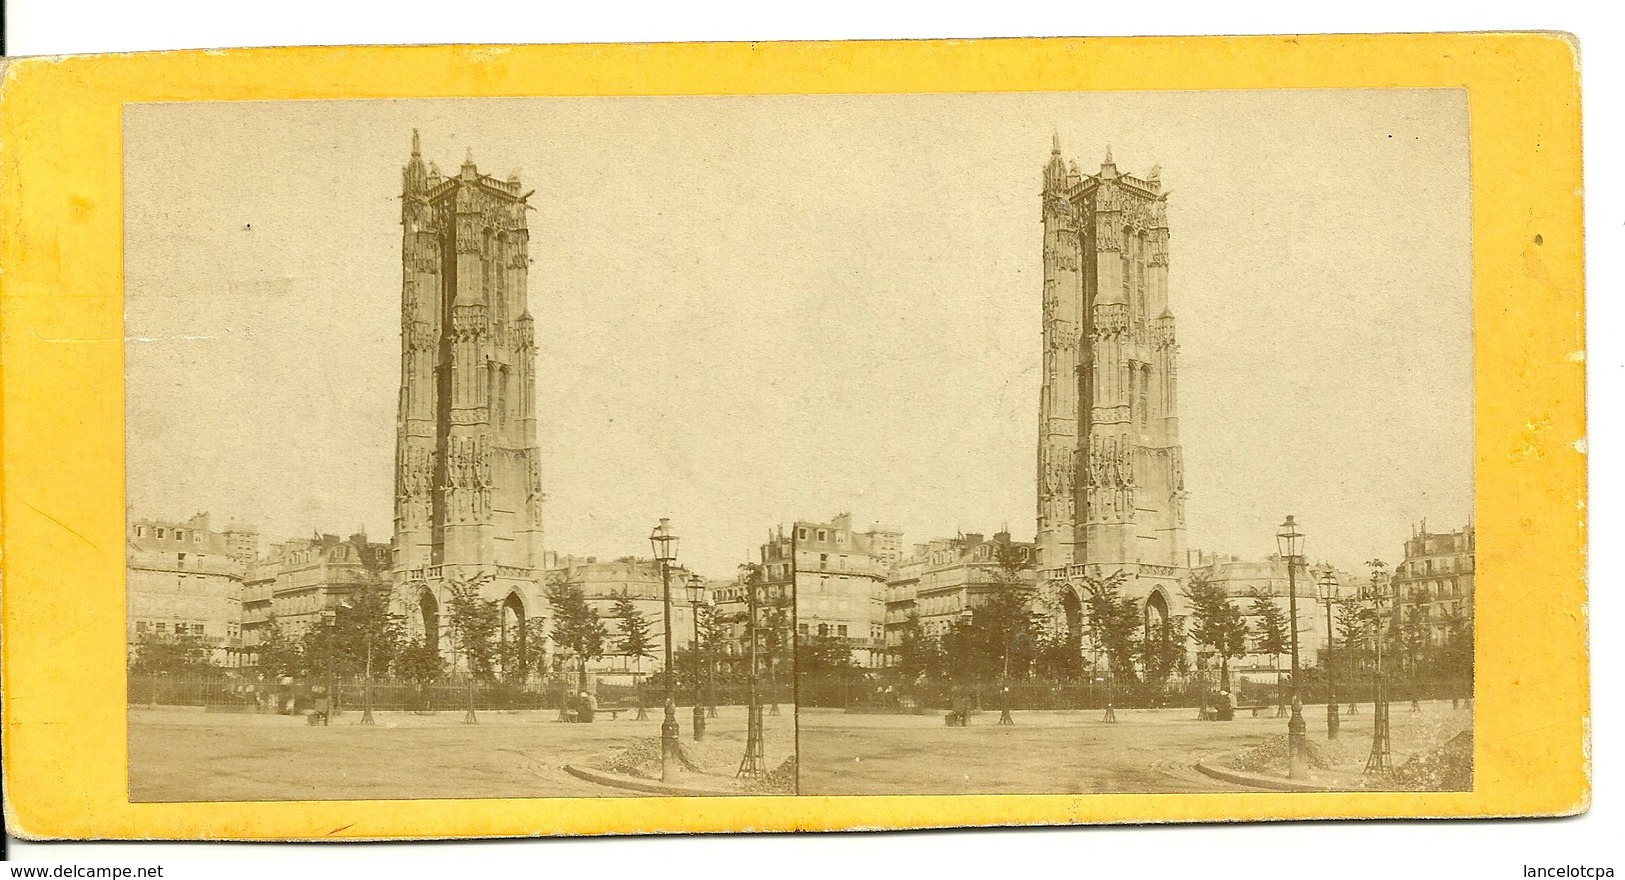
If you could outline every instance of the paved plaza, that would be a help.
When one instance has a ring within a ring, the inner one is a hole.
[[[299,716],[205,713],[200,707],[132,707],[129,712],[129,781],[131,801],[144,802],[638,796],[635,792],[609,788],[568,775],[563,765],[594,762],[646,739],[659,737],[661,709],[651,707],[649,720],[633,721],[628,714],[587,724],[558,723],[556,710],[516,712],[481,711],[478,725],[462,724],[463,711],[450,709],[429,716],[403,712],[375,712],[376,726],[361,726],[359,710],[342,713],[328,727],[310,726]],[[765,752],[768,769],[776,767],[794,752],[794,707],[785,704],[779,716],[764,715]],[[707,724],[707,752],[720,751],[723,743],[737,744],[736,755],[744,755],[745,709],[725,706]],[[682,707],[678,714],[685,742],[690,736],[691,709]]]
[[[837,709],[802,709],[800,716],[800,790],[803,795],[1110,793],[1176,793],[1256,790],[1211,778],[1194,769],[1197,761],[1235,754],[1274,735],[1285,736],[1286,721],[1267,709],[1258,719],[1241,712],[1233,722],[1197,722],[1194,709],[1118,710],[1116,724],[1102,723],[1102,711],[1016,711],[1013,726],[998,726],[998,711],[982,712],[965,728],[946,728],[941,715],[851,715]],[[1471,724],[1471,709],[1452,709],[1447,702],[1424,704],[1421,713],[1409,713],[1406,703],[1391,703],[1392,756],[1396,767],[1414,753],[1437,745]],[[1358,715],[1342,717],[1339,750],[1370,748],[1371,705],[1362,703]],[[1324,704],[1304,707],[1310,742],[1324,746],[1326,739]]]

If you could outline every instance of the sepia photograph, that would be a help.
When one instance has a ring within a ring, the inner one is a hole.
[[[128,785],[132,802],[755,795],[1472,791],[1474,690],[1474,363],[1467,92],[1451,89],[193,102],[124,107]]]
[[[941,193],[895,204],[907,243],[839,326],[873,353],[849,388],[885,402],[830,417],[860,456],[830,455],[827,480],[804,489],[801,510],[842,512],[796,523],[798,716],[802,794],[1158,793],[1228,791],[1471,790],[1473,753],[1473,402],[1471,244],[1465,92],[1388,90],[1065,95],[965,99],[988,115],[948,137],[923,137],[913,156],[921,186]],[[875,517],[874,527],[855,526],[852,510]],[[890,296],[893,277],[914,289]]]

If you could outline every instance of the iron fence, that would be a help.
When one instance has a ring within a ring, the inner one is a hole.
[[[201,707],[208,711],[294,714],[317,705],[327,680],[303,677],[266,681],[239,675],[177,676],[158,674],[129,674],[126,697],[130,706],[178,706]],[[470,686],[467,680],[443,679],[427,684],[383,678],[371,681],[371,704],[374,710],[428,712],[463,709],[469,705]],[[474,686],[474,706],[480,710],[524,710],[557,709],[576,696],[581,686],[574,675],[562,675],[530,680],[522,684],[477,682]],[[661,706],[665,695],[657,686],[618,686],[600,682],[589,686],[601,707]],[[367,685],[361,677],[342,677],[335,682],[337,711],[362,708]],[[709,691],[702,691],[702,704],[719,706],[744,705],[748,698],[748,684],[720,683]],[[759,684],[761,703],[793,703],[794,689],[790,684]],[[693,706],[693,688],[679,689],[675,696],[679,705]]]
[[[853,712],[901,713],[946,711],[964,703],[975,709],[1000,709],[1008,698],[1010,709],[1051,711],[1101,709],[1109,704],[1118,708],[1158,708],[1191,707],[1216,703],[1220,690],[1218,674],[1175,676],[1157,686],[1137,682],[1012,680],[1007,684],[996,678],[962,682],[947,680],[890,680],[882,676],[803,677],[798,683],[797,701],[800,706],[843,709]],[[1460,700],[1471,698],[1471,683],[1460,679],[1384,677],[1384,686],[1389,703],[1417,700]],[[1273,680],[1245,680],[1235,675],[1231,684],[1238,706],[1284,705],[1290,691],[1286,675],[1278,688]],[[1335,682],[1333,690],[1339,703],[1370,703],[1374,696],[1375,680],[1369,675]],[[1324,703],[1328,694],[1324,677],[1305,675],[1298,695],[1303,703]]]

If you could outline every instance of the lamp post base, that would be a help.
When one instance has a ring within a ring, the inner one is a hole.
[[[661,727],[662,743],[662,755],[661,776],[662,782],[672,782],[681,776],[683,770],[680,750],[679,731],[674,704],[668,703],[665,709],[665,716]]]
[[[705,736],[706,720],[705,708],[700,705],[696,705],[693,710],[693,738],[696,742],[703,741]]]
[[[1291,710],[1288,727],[1289,778],[1300,779],[1307,775],[1308,754],[1306,724],[1301,711],[1301,702],[1294,699]]]
[[[1327,722],[1328,739],[1333,740],[1337,739],[1339,733],[1340,723],[1340,718],[1338,710],[1338,703],[1335,698],[1329,697],[1326,710]]]

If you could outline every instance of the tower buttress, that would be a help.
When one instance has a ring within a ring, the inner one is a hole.
[[[1061,156],[1058,133],[1054,137],[1050,161],[1044,169],[1041,218],[1043,225],[1043,299],[1042,350],[1043,365],[1037,452],[1037,563],[1042,567],[1065,566],[1071,562],[1074,530],[1078,396],[1077,361],[1083,302],[1079,221],[1071,192],[1082,182],[1074,169],[1069,169]]]

